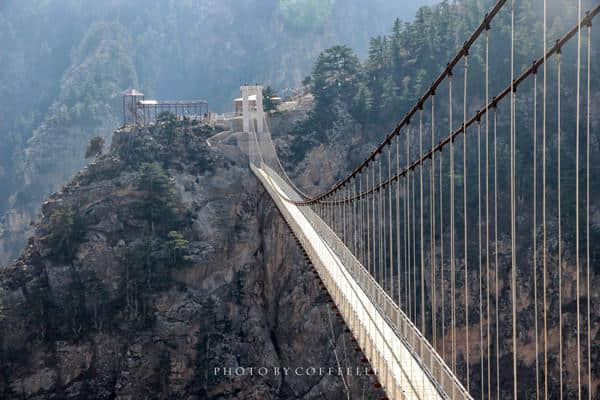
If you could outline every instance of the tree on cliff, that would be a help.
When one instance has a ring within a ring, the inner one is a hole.
[[[170,231],[168,234],[168,240],[166,243],[171,255],[172,266],[175,267],[179,265],[187,259],[186,253],[188,249],[189,243],[180,232],[176,231]]]
[[[264,111],[268,112],[276,109],[276,105],[273,99],[273,98],[277,96],[277,93],[273,90],[271,86],[267,86],[263,91],[263,105]]]
[[[103,138],[99,136],[94,136],[90,141],[86,150],[85,157],[87,159],[94,157],[96,157],[101,154],[102,154],[104,145],[105,143]]]
[[[151,223],[152,231],[154,233],[156,224],[167,223],[167,224],[173,220],[173,211],[174,191],[173,184],[169,177],[159,163],[155,162],[151,163],[143,163],[140,168],[141,176],[137,188],[145,192],[145,200],[142,207],[144,215]]]
[[[328,49],[321,53],[318,58],[312,73],[311,82],[311,88],[317,103],[316,108],[323,109],[329,109],[334,102],[339,101],[346,104],[354,98],[358,85],[358,73],[360,69],[360,61],[349,46],[338,45]]]
[[[48,233],[42,237],[42,241],[46,243],[50,251],[50,256],[56,260],[63,261],[67,261],[72,258],[83,234],[83,228],[80,217],[73,209],[72,207],[67,205],[58,208],[52,211],[48,222],[45,228]]]

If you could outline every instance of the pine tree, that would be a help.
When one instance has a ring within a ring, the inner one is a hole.
[[[270,87],[272,86],[267,86],[263,91],[263,105],[264,111],[268,112],[276,109],[277,108],[273,98],[277,96],[276,92]]]
[[[103,138],[98,136],[94,136],[90,141],[86,150],[85,157],[87,159],[92,157],[96,157],[101,154],[102,154],[104,145],[105,143]]]

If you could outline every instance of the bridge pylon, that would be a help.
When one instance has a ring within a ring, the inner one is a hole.
[[[263,95],[262,97],[263,87],[260,85],[245,85],[240,87],[242,95],[242,106],[243,130],[246,134],[252,131],[258,133],[263,133],[264,129],[264,123],[263,123],[265,115],[263,107]]]

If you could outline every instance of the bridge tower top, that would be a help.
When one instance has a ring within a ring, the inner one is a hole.
[[[243,131],[248,134],[252,129],[257,133],[262,133],[264,128],[263,123],[264,119],[263,98],[263,94],[262,96],[263,89],[261,85],[245,85],[240,87],[242,95],[242,105],[243,127]],[[249,100],[250,96],[256,101],[252,104]]]

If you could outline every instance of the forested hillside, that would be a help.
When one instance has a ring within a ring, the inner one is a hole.
[[[550,58],[547,67],[547,107],[545,153],[542,152],[542,98],[543,70],[537,72],[537,99],[535,103],[533,76],[518,87],[515,96],[515,194],[516,199],[515,244],[511,246],[510,132],[511,128],[509,98],[505,98],[492,113],[497,116],[497,125],[491,120],[489,128],[489,158],[495,162],[489,188],[497,211],[495,259],[489,258],[497,271],[497,308],[500,321],[509,321],[511,314],[511,272],[516,269],[518,302],[517,319],[518,374],[525,377],[518,389],[520,398],[535,398],[535,363],[536,357],[535,320],[541,321],[542,301],[534,301],[533,288],[537,283],[538,297],[542,287],[549,300],[547,321],[554,342],[547,345],[552,356],[548,362],[549,398],[559,398],[559,368],[564,368],[564,393],[567,398],[576,397],[576,271],[582,262],[581,254],[589,250],[592,311],[600,298],[595,288],[600,282],[600,217],[598,161],[600,157],[600,115],[596,112],[600,95],[600,72],[598,68],[600,31],[594,24],[591,35],[590,124],[590,179],[585,178],[583,140],[587,140],[587,112],[580,111],[580,149],[576,147],[577,39],[572,40],[560,50],[560,71],[556,57]],[[457,2],[443,1],[438,7],[420,9],[412,23],[393,23],[386,35],[371,38],[367,60],[362,61],[350,47],[341,45],[330,48],[321,53],[305,83],[314,96],[315,104],[307,119],[297,122],[290,134],[279,137],[279,147],[288,171],[296,171],[295,179],[306,192],[315,194],[329,188],[356,168],[394,128],[425,93],[495,2],[491,0],[462,0]],[[446,208],[454,186],[456,247],[457,280],[464,279],[456,288],[469,291],[468,313],[466,295],[459,300],[459,325],[477,329],[482,301],[476,292],[482,288],[476,265],[482,266],[481,214],[484,209],[482,197],[484,165],[486,121],[482,119],[455,140],[455,173],[450,175],[449,148],[436,153],[436,160],[443,159],[443,167],[435,168],[443,182],[440,191]],[[422,126],[418,111],[409,125],[400,131],[400,149],[405,143],[411,143],[407,156],[400,155],[400,166],[416,163],[433,142],[437,145],[485,106],[485,39],[469,49],[467,76],[462,59],[452,71],[452,127],[449,116],[450,95],[447,81],[435,93],[435,122],[432,130],[431,101],[425,101]],[[515,78],[543,54],[541,17],[542,1],[516,1]],[[493,21],[489,36],[490,83],[489,100],[511,85],[510,49],[511,37],[510,7],[506,6]],[[571,1],[551,2],[547,46],[551,46],[577,23],[576,8]],[[464,342],[458,352],[457,374],[464,383],[471,378],[473,398],[480,398],[480,366],[487,361],[477,359],[479,334],[475,331],[475,341],[470,347],[470,373],[467,366]],[[510,333],[508,329],[495,334],[500,337],[498,354],[500,399],[512,397],[512,386]],[[600,373],[597,368],[599,331],[600,319],[591,311],[591,343],[592,387],[596,386]],[[369,171],[386,174],[385,149]],[[588,221],[589,225],[589,249],[580,239],[578,259],[576,235],[584,236],[582,225]],[[587,62],[587,27],[582,32],[582,59]],[[413,179],[413,192],[419,183],[418,166],[400,186]],[[579,204],[576,195],[576,156],[579,152]],[[582,199],[584,178],[591,192],[589,203]],[[446,252],[441,275],[450,276],[449,260]],[[424,160],[425,188],[428,184],[430,160]],[[542,254],[549,269],[542,285]],[[431,215],[426,209],[421,223],[428,228]],[[597,5],[597,1],[583,1],[584,11]],[[559,343],[564,347],[563,367],[558,359]],[[441,242],[450,243],[450,229],[445,229]],[[450,304],[450,289],[442,287],[446,304]],[[590,206],[590,217],[581,217],[584,204]],[[587,67],[583,67],[581,85],[587,84]],[[581,110],[587,103],[587,95],[581,94]],[[579,233],[576,226],[576,210],[580,210]],[[419,150],[421,126],[423,134],[423,151]],[[542,176],[543,156],[548,166]],[[542,220],[546,222],[546,231],[542,234]],[[510,266],[514,254],[517,268]],[[465,81],[468,98],[464,105]],[[548,204],[543,208],[542,193]],[[321,171],[333,171],[330,177]],[[538,360],[545,355],[539,350]]]

